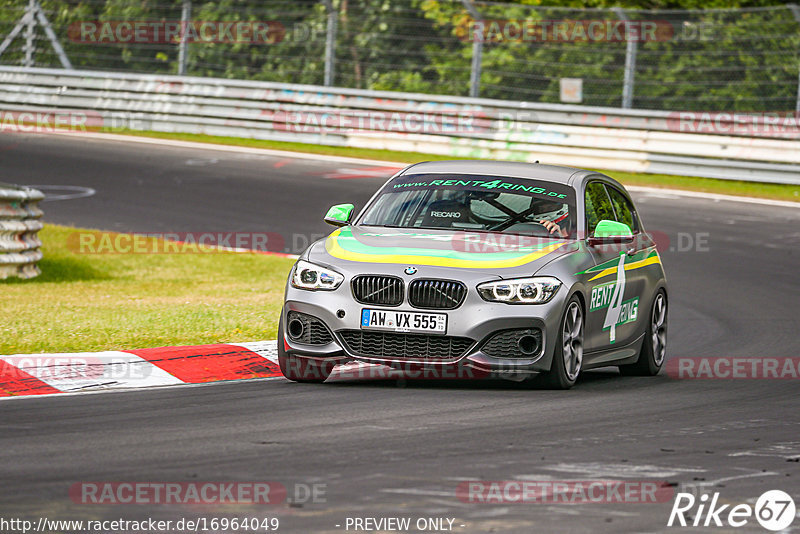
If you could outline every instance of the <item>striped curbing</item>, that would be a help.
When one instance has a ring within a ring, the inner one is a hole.
[[[119,389],[144,388],[282,376],[277,363],[276,345],[274,341],[175,347],[167,347],[120,351],[44,354],[20,354],[0,357],[0,398]]]
[[[189,346],[165,347],[119,351],[36,354],[19,354],[0,357],[0,400],[44,395],[73,394],[166,387],[257,379],[284,379],[278,364],[276,340],[266,341]],[[381,365],[353,362],[337,366],[328,381],[343,381],[365,379],[395,379],[403,377],[403,373]]]

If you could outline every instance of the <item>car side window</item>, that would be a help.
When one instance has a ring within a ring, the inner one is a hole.
[[[605,187],[603,183],[596,181],[590,183],[586,186],[585,195],[586,226],[588,235],[592,235],[599,221],[604,220],[615,220],[615,216],[613,208]]]
[[[616,216],[617,221],[625,224],[634,232],[638,232],[638,223],[633,205],[620,191],[613,187],[607,186],[606,188],[609,194]]]

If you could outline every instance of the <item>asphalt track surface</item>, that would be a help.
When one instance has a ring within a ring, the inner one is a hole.
[[[59,519],[276,515],[284,532],[344,532],[347,517],[455,517],[453,532],[656,532],[692,530],[665,527],[672,504],[466,504],[455,497],[456,485],[462,480],[662,480],[703,493],[719,492],[721,503],[752,502],[767,489],[783,489],[800,502],[800,382],[796,380],[674,380],[663,374],[653,378],[623,378],[614,369],[586,373],[571,392],[539,390],[509,382],[350,381],[323,385],[301,385],[282,380],[238,382],[208,386],[0,401],[0,515]],[[93,196],[44,203],[48,222],[122,231],[265,231],[306,236],[327,231],[320,218],[330,204],[351,201],[361,207],[385,177],[336,179],[360,168],[356,165],[43,135],[0,137],[2,181],[24,184],[88,187],[97,191]],[[671,290],[668,357],[697,356],[763,357],[800,355],[798,304],[800,300],[800,209],[660,195],[635,194],[646,228],[669,235],[672,250],[661,250]],[[89,506],[71,503],[68,488],[78,481],[238,481],[327,484],[326,502],[266,508],[250,507]],[[765,532],[753,520],[738,532]],[[698,236],[707,246],[688,247]]]

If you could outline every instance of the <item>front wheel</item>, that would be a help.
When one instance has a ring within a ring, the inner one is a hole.
[[[621,374],[628,376],[653,376],[659,373],[665,360],[667,337],[667,301],[665,291],[661,288],[656,295],[649,317],[648,325],[637,362],[633,364],[619,366]]]
[[[285,350],[283,327],[283,312],[279,324],[277,345],[279,366],[282,373],[287,379],[301,383],[322,383],[328,378],[332,371],[335,364],[332,362],[321,361],[297,355],[287,354]]]
[[[574,385],[581,371],[583,358],[584,328],[584,315],[582,306],[577,296],[573,295],[568,302],[560,326],[558,339],[554,352],[550,371],[542,375],[544,384],[553,389],[569,389]]]

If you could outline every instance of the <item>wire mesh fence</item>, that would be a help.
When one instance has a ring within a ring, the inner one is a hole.
[[[64,56],[74,69],[162,73],[308,84],[542,102],[573,102],[596,106],[703,111],[736,111],[800,112],[800,8],[790,5],[742,9],[664,10],[578,9],[477,1],[391,0],[163,0],[152,2],[132,2],[124,0],[0,0],[0,64],[45,67],[65,66]]]

